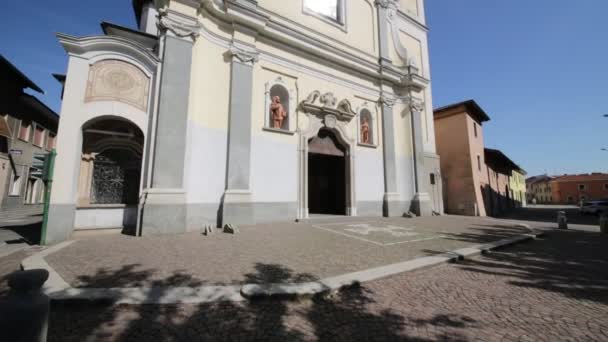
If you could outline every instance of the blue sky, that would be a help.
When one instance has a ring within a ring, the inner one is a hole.
[[[608,171],[608,152],[599,151],[602,146],[608,148],[608,119],[601,116],[608,113],[608,0],[427,0],[426,10],[430,36],[430,45],[434,107],[472,98],[483,107],[492,119],[484,125],[486,145],[502,150],[532,175],[547,172],[552,174]],[[78,0],[7,1],[0,14],[0,52],[46,91],[40,98],[58,112],[60,105],[60,87],[50,74],[65,72],[67,57],[54,36],[55,31],[82,36],[101,32],[98,23],[104,20],[133,27],[135,23],[129,0],[82,1]]]

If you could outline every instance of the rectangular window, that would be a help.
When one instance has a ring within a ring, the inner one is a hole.
[[[320,16],[323,18],[331,20],[341,24],[343,23],[343,10],[344,12],[343,4],[343,0],[304,0],[304,9]]]
[[[608,184],[604,184],[604,190],[608,190]]]
[[[10,139],[12,136],[11,131],[9,126],[8,121],[7,115],[0,115],[0,136],[2,136]]]
[[[481,162],[480,157],[478,154],[477,157],[478,170],[481,171]]]
[[[11,181],[9,191],[9,196],[20,196],[21,192],[21,189],[22,177],[18,174],[15,176],[13,172],[11,170]]]
[[[6,137],[2,136],[0,136],[0,153],[8,153],[8,140]]]
[[[36,128],[34,132],[34,142],[33,140],[34,145],[41,147],[45,146],[44,145],[44,128],[36,126]]]
[[[579,184],[578,187],[579,191],[582,191],[586,190],[586,185],[584,184]]]
[[[46,144],[46,149],[50,151],[51,150],[56,147],[55,146],[56,134],[54,133],[50,133],[49,131],[49,133]]]
[[[435,175],[436,174],[432,173],[430,175],[430,183],[431,185],[435,185]]]
[[[477,123],[474,122],[474,136],[476,137],[478,136],[477,129]]]
[[[30,122],[22,121],[21,120],[18,138],[25,141],[29,141],[30,137],[31,122],[30,124]]]

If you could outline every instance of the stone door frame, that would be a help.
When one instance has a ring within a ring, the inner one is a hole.
[[[345,180],[346,184],[345,209],[346,216],[356,216],[355,170],[355,151],[356,141],[349,136],[346,122],[340,121],[334,115],[330,114],[313,115],[305,113],[309,119],[309,126],[304,130],[300,131],[299,138],[299,158],[298,200],[297,219],[305,219],[309,217],[308,198],[308,141],[318,135],[320,129],[326,129],[332,132],[341,144],[346,148],[345,155]]]

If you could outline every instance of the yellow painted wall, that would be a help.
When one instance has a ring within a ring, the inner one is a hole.
[[[400,0],[399,2],[400,8],[402,11],[410,15],[417,16],[419,15],[418,2],[417,0]]]
[[[258,0],[258,6],[274,13],[287,19],[286,24],[300,25],[312,32],[327,36],[327,38],[319,37],[319,39],[328,42],[332,39],[363,51],[369,54],[377,54],[377,20],[376,9],[372,0],[346,0],[346,17],[343,27],[336,27],[340,24],[333,25],[313,15],[309,15],[304,11],[303,0],[275,1],[277,0]]]

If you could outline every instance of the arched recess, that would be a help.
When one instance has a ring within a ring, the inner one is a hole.
[[[366,105],[358,109],[358,117],[357,128],[358,136],[357,140],[359,144],[363,145],[372,146],[377,146],[377,121],[375,113]],[[367,124],[368,133],[367,136],[367,142],[364,138],[364,125],[365,121]]]
[[[265,97],[264,124],[266,128],[279,129],[287,131],[293,131],[295,128],[295,112],[296,104],[295,91],[289,87],[289,85],[284,81],[282,77],[277,77],[276,79],[265,84]],[[271,111],[271,104],[272,106],[274,96],[279,96],[282,105],[287,115],[280,128],[275,128]]]
[[[88,121],[81,126],[82,140],[78,174],[77,195],[77,208],[75,222],[75,228],[87,229],[106,228],[123,228],[128,232],[133,232],[137,222],[137,210],[142,181],[142,163],[145,140],[145,136],[141,129],[133,122],[124,118],[113,116],[100,116]]]
[[[105,205],[137,205],[141,179],[141,170],[144,145],[144,134],[136,124],[123,118],[109,117],[105,116],[96,118],[85,123],[82,127],[82,150],[78,189],[78,206]]]
[[[307,129],[300,132],[299,147],[299,164],[298,209],[297,216],[301,219],[309,217],[309,209],[308,205],[309,201],[308,187],[309,177],[309,144],[310,140],[318,136],[321,130],[329,132],[334,136],[338,144],[344,148],[345,156],[344,176],[345,188],[345,208],[344,213],[348,216],[356,216],[356,200],[354,183],[355,179],[355,150],[356,140],[350,138],[346,127],[346,123],[338,121],[334,115],[328,114],[321,117],[314,115],[309,115],[309,125]]]

